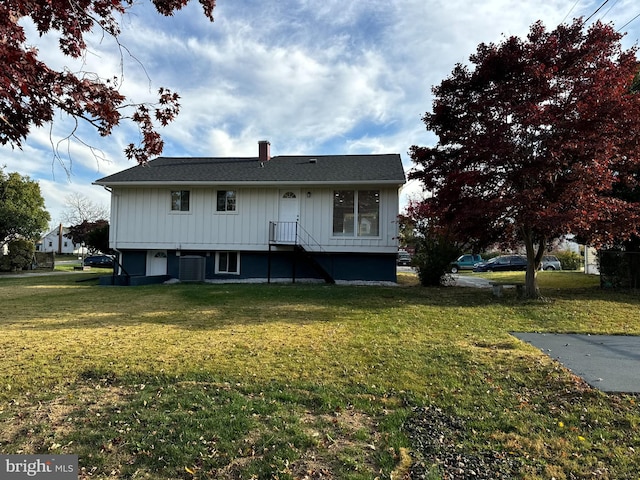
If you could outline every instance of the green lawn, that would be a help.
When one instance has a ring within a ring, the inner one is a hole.
[[[512,460],[522,478],[635,478],[640,470],[640,412],[635,395],[608,395],[595,391],[535,349],[513,338],[510,331],[640,334],[640,297],[636,294],[600,290],[596,278],[573,272],[542,272],[538,275],[545,301],[518,301],[512,291],[497,299],[488,290],[418,287],[413,275],[401,275],[399,288],[311,285],[238,285],[182,284],[123,288],[97,286],[97,271],[25,278],[0,278],[0,453],[70,453],[80,455],[81,478],[223,478],[280,478],[399,479],[409,471],[410,460],[421,461],[424,453],[406,428],[420,407],[438,408],[461,423],[451,449],[471,456],[494,452]],[[493,274],[485,276],[505,280],[522,274]],[[439,469],[433,466],[430,478],[439,478]]]

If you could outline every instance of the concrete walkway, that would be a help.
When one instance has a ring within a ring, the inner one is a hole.
[[[583,335],[577,334],[545,334],[512,332],[515,337],[538,348],[543,352],[585,380],[588,384],[605,392],[640,393],[640,336]]]
[[[26,271],[19,273],[4,273],[0,274],[0,279],[5,278],[23,278],[44,276],[59,275],[63,275],[83,273],[87,273],[87,271],[80,270],[76,271],[75,270],[63,271],[50,271]]]

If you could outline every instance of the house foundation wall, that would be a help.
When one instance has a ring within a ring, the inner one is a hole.
[[[167,251],[167,277],[180,279],[180,255],[200,256],[205,258],[205,280],[244,281],[251,279],[270,281],[324,280],[314,263],[318,264],[336,281],[391,282],[396,282],[396,254],[346,253],[333,254],[300,252],[294,250],[265,252],[239,251],[239,268],[237,273],[221,273],[216,271],[216,251],[182,251]],[[121,250],[120,262],[124,269],[121,273],[125,273],[132,277],[147,276],[146,267],[147,250]]]

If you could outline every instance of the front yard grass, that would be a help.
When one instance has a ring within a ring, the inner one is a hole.
[[[465,427],[452,448],[472,454],[494,451],[513,460],[520,478],[635,478],[640,468],[640,412],[635,395],[605,394],[592,388],[534,348],[510,336],[510,331],[640,334],[640,297],[636,294],[601,290],[595,277],[569,272],[540,272],[539,280],[546,302],[521,302],[511,293],[497,299],[487,290],[454,287],[421,288],[410,275],[402,275],[399,288],[310,285],[238,285],[184,284],[125,288],[97,286],[95,272],[0,280],[0,453],[67,453],[80,455],[81,478],[202,478],[336,478],[345,479],[404,478],[411,460],[425,461],[424,453],[404,427],[421,407],[436,408],[462,421]],[[439,466],[426,465],[432,478],[439,478]]]

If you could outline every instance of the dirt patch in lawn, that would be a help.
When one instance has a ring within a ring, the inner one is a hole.
[[[377,440],[379,435],[376,431],[374,420],[366,414],[352,410],[345,410],[327,414],[317,415],[307,412],[301,417],[301,422],[307,435],[315,441],[315,447],[306,451],[291,467],[294,477],[302,479],[331,478],[334,473],[340,469],[338,463],[355,465],[359,464],[366,465],[366,470],[370,471],[374,464],[372,456],[376,449]]]
[[[106,405],[111,405],[121,402],[126,395],[122,388],[107,386],[90,386],[84,385],[61,396],[57,396],[47,401],[34,400],[32,395],[28,394],[9,402],[1,413],[0,426],[0,450],[6,453],[25,454],[34,454],[49,451],[57,453],[70,453],[69,448],[72,444],[62,444],[57,441],[66,436],[74,427],[74,419],[79,416],[96,415]]]

